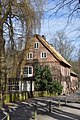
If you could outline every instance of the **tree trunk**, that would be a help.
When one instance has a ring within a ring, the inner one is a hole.
[[[6,88],[6,84],[4,83],[6,82],[5,79],[6,81],[5,76],[6,78],[5,71],[5,42],[3,38],[3,26],[1,22],[1,19],[0,22],[0,93],[2,97],[1,100],[3,104],[4,99],[3,101],[3,98],[4,92]]]

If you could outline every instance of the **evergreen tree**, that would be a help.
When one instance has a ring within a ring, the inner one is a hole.
[[[52,87],[52,76],[50,71],[49,66],[42,66],[38,65],[34,68],[35,70],[35,90],[40,91],[45,91],[43,90],[51,91]]]
[[[45,90],[50,93],[50,96],[53,92],[53,91],[59,95],[63,92],[62,91],[63,88],[59,81],[57,80],[54,81],[52,78],[51,72],[49,66],[41,66],[38,64],[36,64],[34,68],[35,74],[35,90],[40,91],[45,91]]]
[[[43,91],[46,90],[46,82],[43,78],[43,74],[42,71],[43,71],[41,66],[40,65],[36,65],[35,68],[35,90],[39,91]]]
[[[53,91],[59,95],[62,93],[63,86],[61,85],[59,81],[55,80],[57,81],[53,81],[53,86],[52,84],[53,88]]]

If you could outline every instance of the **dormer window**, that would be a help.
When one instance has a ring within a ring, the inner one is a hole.
[[[45,52],[41,52],[41,58],[47,58],[47,53]]]
[[[33,53],[31,52],[27,54],[27,59],[33,59]]]
[[[38,49],[39,45],[39,43],[37,42],[35,42],[34,47],[36,49]]]

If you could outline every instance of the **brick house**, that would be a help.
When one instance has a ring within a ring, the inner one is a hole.
[[[27,43],[26,48],[24,54],[23,60],[21,64],[21,71],[20,73],[21,77],[25,78],[25,82],[23,82],[23,88],[26,87],[26,90],[29,91],[30,91],[30,89],[34,90],[34,81],[30,81],[29,78],[32,78],[34,75],[34,67],[33,69],[34,64],[36,61],[40,63],[40,65],[49,65],[52,74],[53,80],[57,80],[60,81],[60,82],[63,86],[63,94],[64,94],[68,93],[71,89],[71,82],[70,71],[71,65],[56,51],[53,46],[48,43],[44,37],[45,36],[41,36],[36,34],[36,36],[35,34],[32,38],[31,37]],[[33,85],[30,85],[31,84]]]
[[[75,92],[78,88],[78,78],[76,73],[71,70],[70,75],[71,87],[72,92]]]

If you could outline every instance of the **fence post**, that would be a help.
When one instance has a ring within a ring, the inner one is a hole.
[[[37,114],[37,107],[35,103],[34,105],[34,120],[36,120]]]
[[[49,112],[51,112],[51,101],[49,101]]]
[[[67,97],[65,97],[65,104],[67,104]]]
[[[58,107],[62,106],[60,104],[60,99],[58,99]]]
[[[7,120],[10,120],[10,117],[8,113]]]
[[[0,98],[0,108],[4,107],[3,106],[3,95],[1,91]]]

